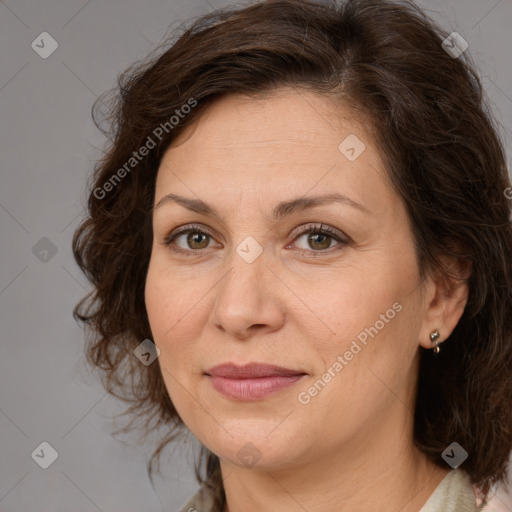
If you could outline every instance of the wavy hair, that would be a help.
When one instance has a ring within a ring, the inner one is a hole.
[[[164,152],[176,137],[220,96],[237,93],[258,95],[282,86],[301,87],[353,107],[370,125],[393,187],[404,200],[411,221],[421,277],[436,271],[449,273],[442,263],[445,255],[471,265],[468,300],[463,315],[437,358],[422,348],[414,422],[415,444],[438,465],[445,466],[440,453],[455,440],[470,454],[462,467],[486,496],[492,484],[504,478],[508,455],[512,447],[512,232],[510,221],[510,184],[499,130],[484,96],[481,83],[467,51],[455,59],[443,47],[446,34],[412,2],[384,0],[348,0],[340,4],[302,0],[269,0],[245,7],[231,7],[197,18],[174,34],[144,60],[133,65],[118,78],[118,86],[94,104],[92,118],[110,140],[95,167],[90,186],[87,216],[73,234],[73,252],[77,263],[94,287],[75,307],[73,316],[90,330],[86,352],[87,362],[99,370],[104,386],[113,395],[131,404],[125,411],[133,420],[124,430],[137,429],[147,433],[165,424],[167,433],[148,462],[149,477],[165,446],[186,431],[165,388],[159,365],[142,365],[132,352],[144,339],[153,339],[143,299],[152,241],[151,215],[157,170]],[[215,510],[222,511],[225,500],[218,457],[204,447],[196,470],[197,480],[210,486],[215,496]],[[152,146],[143,157],[140,148]],[[109,123],[107,130],[100,127],[106,119]],[[134,427],[135,418],[145,422]]]

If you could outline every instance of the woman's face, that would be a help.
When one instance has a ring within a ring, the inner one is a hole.
[[[335,108],[327,99],[310,92],[281,89],[266,97],[228,96],[214,103],[163,157],[157,178],[153,218],[154,240],[145,291],[147,310],[154,340],[161,352],[158,360],[169,395],[183,421],[202,443],[228,463],[274,469],[345,454],[377,453],[384,440],[409,430],[418,362],[418,346],[436,326],[429,325],[427,314],[429,293],[421,289],[411,229],[403,202],[386,182],[384,165],[368,133],[340,107]],[[242,366],[252,363],[275,365],[294,371],[294,376],[270,372],[215,375],[212,367],[227,363]]]

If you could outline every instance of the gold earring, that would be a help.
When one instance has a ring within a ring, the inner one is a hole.
[[[440,352],[439,341],[440,334],[438,329],[436,329],[436,330],[430,333],[430,338],[432,343],[435,344],[434,351],[435,354],[438,354]]]

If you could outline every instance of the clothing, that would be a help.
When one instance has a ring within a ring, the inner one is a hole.
[[[421,509],[420,512],[476,512],[482,509],[483,506],[477,507],[475,495],[469,478],[467,474],[461,470],[451,470],[445,477]]]
[[[208,488],[206,486],[202,485],[198,490],[187,502],[178,512],[211,512],[213,505],[213,500],[212,491]]]
[[[466,473],[458,469],[449,472],[438,486],[419,512],[478,512],[483,506],[477,507],[475,495],[470,480]],[[199,489],[180,510],[179,512],[211,512],[213,502],[212,491],[202,485]]]

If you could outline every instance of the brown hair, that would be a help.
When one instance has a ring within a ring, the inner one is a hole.
[[[455,440],[470,454],[462,467],[486,494],[491,484],[503,478],[512,441],[512,229],[509,221],[510,201],[505,192],[510,186],[498,131],[484,99],[481,84],[467,53],[453,59],[441,46],[447,35],[409,1],[349,0],[338,6],[306,0],[273,0],[242,8],[224,9],[199,18],[175,40],[171,38],[152,55],[123,73],[111,104],[105,96],[94,108],[109,105],[111,128],[107,133],[111,142],[96,167],[88,202],[88,215],[75,232],[72,246],[76,260],[95,288],[74,309],[75,318],[87,324],[95,334],[87,348],[87,361],[102,370],[103,385],[115,396],[131,403],[125,414],[144,419],[146,432],[165,424],[168,432],[148,463],[150,478],[154,459],[160,459],[162,449],[184,429],[164,385],[158,364],[144,366],[133,355],[134,348],[147,338],[152,339],[144,301],[144,289],[152,242],[151,216],[157,171],[163,154],[173,140],[217,98],[230,93],[261,94],[282,86],[303,87],[349,104],[370,121],[392,184],[405,202],[412,223],[421,277],[434,271],[449,272],[442,264],[444,255],[472,265],[468,301],[462,317],[437,358],[422,348],[415,415],[415,444],[437,464],[445,466],[440,453]],[[206,477],[216,495],[216,510],[221,511],[225,500],[218,457],[203,447],[206,456]],[[134,151],[146,144],[150,137],[155,147],[128,169]],[[197,102],[190,112],[169,123],[191,101]],[[203,481],[199,464],[195,469],[199,482]]]

